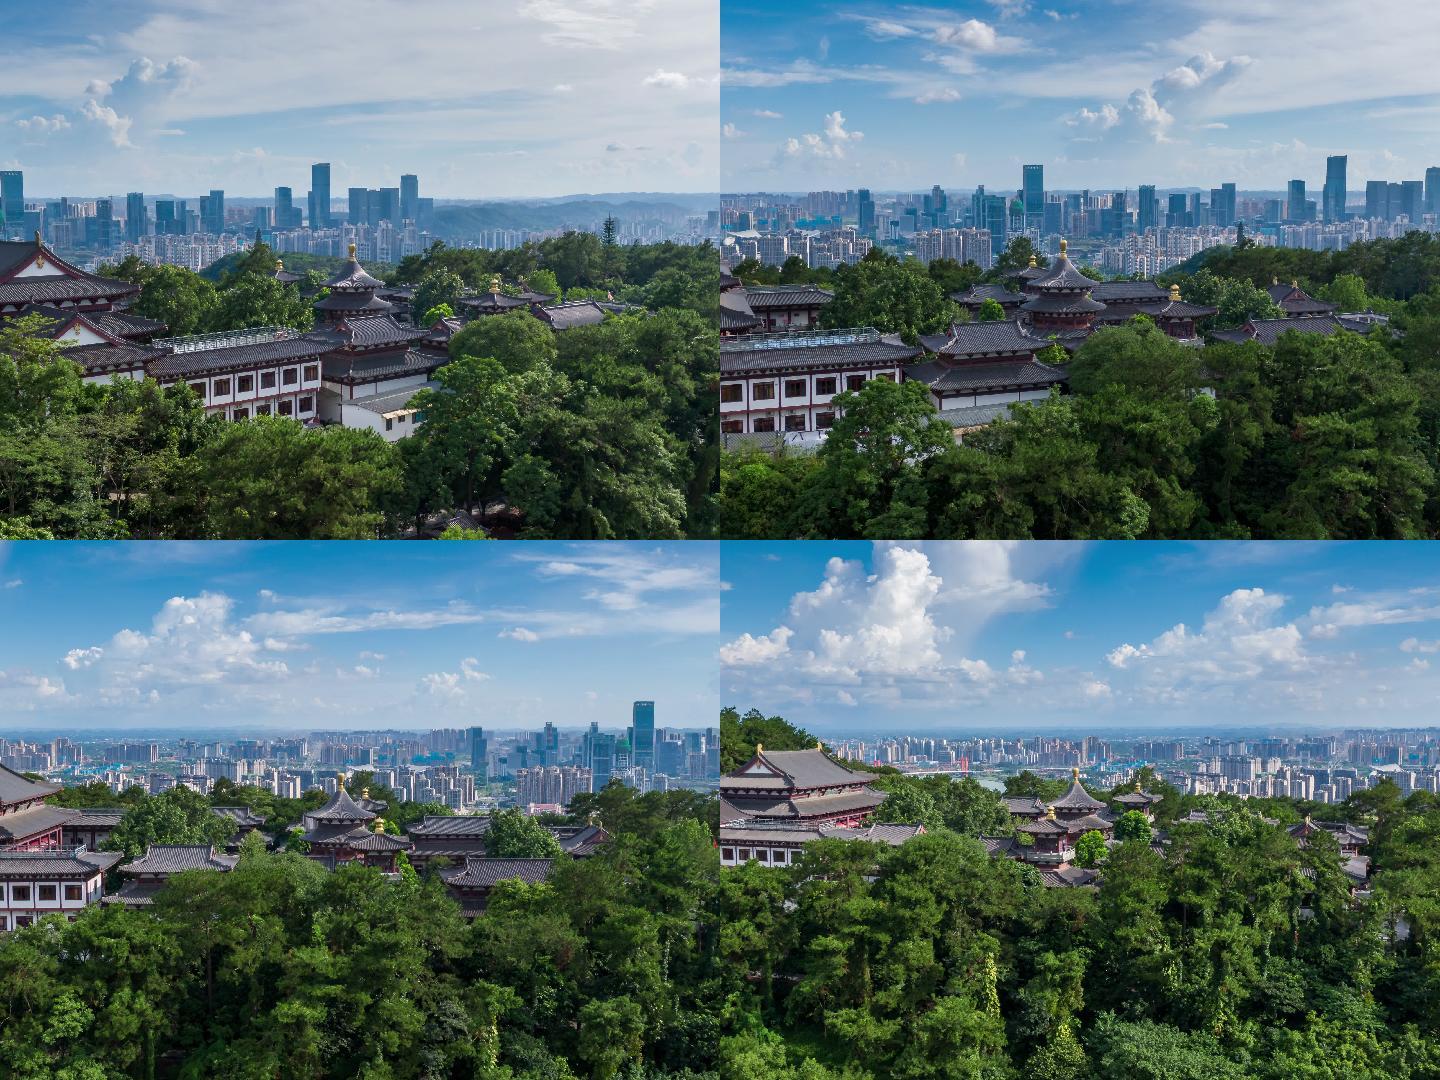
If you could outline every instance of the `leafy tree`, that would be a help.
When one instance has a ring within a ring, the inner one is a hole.
[[[807,732],[790,724],[778,716],[766,718],[759,710],[751,709],[742,716],[734,707],[724,707],[720,714],[721,759],[720,770],[722,775],[732,772],[753,758],[757,745],[767,746],[773,750],[786,750],[809,749],[819,745],[818,740]]]
[[[555,335],[546,325],[526,311],[517,311],[504,314],[479,318],[469,324],[451,339],[449,349],[452,358],[472,357],[497,359],[508,373],[521,373],[542,365],[554,366],[557,358]]]
[[[821,309],[820,324],[827,328],[872,327],[886,333],[898,333],[903,340],[913,344],[919,335],[942,331],[956,316],[957,306],[947,299],[939,286],[918,263],[876,259],[864,261],[836,272],[834,299]]]
[[[107,850],[120,851],[133,858],[144,854],[148,844],[200,844],[223,845],[235,831],[234,821],[212,813],[210,802],[203,796],[185,786],[177,786],[159,795],[131,805],[102,846]]]
[[[500,810],[492,815],[485,842],[487,855],[496,858],[553,858],[561,855],[561,849],[553,833],[546,829],[533,818],[527,816],[517,809]]]
[[[1123,842],[1133,840],[1149,843],[1153,834],[1153,830],[1149,821],[1141,811],[1131,810],[1122,814],[1115,824],[1114,834],[1117,841]]]
[[[977,321],[984,322],[996,322],[1005,320],[1006,314],[1002,305],[992,298],[987,298],[981,304],[977,317]]]
[[[1076,861],[1081,867],[1093,868],[1099,865],[1104,859],[1106,852],[1106,844],[1103,836],[1099,831],[1091,830],[1081,835],[1076,843]]]
[[[465,290],[465,283],[458,274],[450,270],[438,268],[429,272],[418,282],[411,303],[412,310],[427,313],[423,325],[430,326],[435,322],[428,315],[434,308],[443,306],[453,312],[458,305],[458,300]]]
[[[272,277],[252,273],[237,276],[221,289],[217,302],[211,312],[206,329],[210,331],[226,331],[265,326],[285,326],[303,330],[312,330],[315,320],[314,312],[309,302],[303,299],[293,284],[284,284]]]

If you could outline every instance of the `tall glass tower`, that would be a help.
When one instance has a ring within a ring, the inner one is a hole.
[[[311,228],[331,228],[331,167],[329,163],[313,163],[312,168],[310,198]]]
[[[1322,193],[1322,214],[1325,222],[1337,222],[1344,221],[1346,217],[1346,189],[1347,155],[1334,155],[1327,157],[1326,170],[1326,178]]]
[[[638,767],[644,767],[649,773],[654,771],[655,726],[654,701],[637,701],[633,703],[632,722],[633,735],[632,739],[634,764]]]

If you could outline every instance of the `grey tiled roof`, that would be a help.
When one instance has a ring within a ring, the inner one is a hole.
[[[124,856],[117,852],[94,852],[81,848],[52,851],[13,852],[0,850],[0,878],[13,879],[57,878],[86,879],[113,866]]]
[[[66,824],[83,827],[116,827],[127,811],[125,807],[95,807],[70,810],[71,820]]]
[[[124,312],[113,311],[96,313],[85,316],[92,322],[107,332],[120,337],[135,337],[162,333],[167,327],[163,322]]]
[[[326,287],[338,290],[369,290],[383,287],[383,282],[368,274],[352,254],[336,274],[325,283]]]
[[[1096,282],[1082,273],[1073,265],[1068,256],[1061,254],[1049,265],[1048,272],[1030,279],[1029,288],[1044,291],[1057,291],[1092,290]]]
[[[392,311],[394,306],[368,292],[360,292],[335,290],[314,305],[317,310],[379,314]]]
[[[430,381],[421,384],[404,388],[393,392],[352,399],[344,399],[345,406],[358,407],[383,416],[387,413],[405,410],[411,401],[420,391],[428,389],[437,390],[443,388],[441,383]]]
[[[156,377],[177,376],[217,372],[320,358],[332,348],[332,343],[322,336],[302,334],[273,340],[166,355],[147,366],[148,373]]]
[[[554,860],[547,858],[485,858],[469,857],[464,868],[441,871],[441,878],[447,885],[460,888],[491,888],[501,880],[518,880],[533,884],[545,881],[548,877]]]
[[[1152,281],[1116,281],[1114,282],[1093,282],[1090,291],[1093,298],[1106,304],[1132,302],[1159,302],[1168,300],[1168,291],[1157,283]]]
[[[1006,402],[983,405],[942,409],[938,415],[941,420],[956,430],[983,427],[1001,418],[1009,418],[1013,403]]]
[[[977,356],[1028,353],[1033,354],[1047,347],[1051,343],[1046,339],[1029,333],[1025,327],[1013,319],[986,322],[954,323],[946,334],[922,336],[920,340],[927,351],[946,356]]]
[[[40,781],[33,781],[20,773],[0,764],[0,804],[11,804],[43,797],[61,790],[61,785]]]
[[[212,845],[179,845],[153,844],[148,846],[145,855],[126,863],[120,868],[122,873],[137,875],[166,875],[194,869],[225,871],[232,870],[238,861],[239,856],[217,854]]]
[[[1249,325],[1253,330],[1253,335],[1244,328],[1212,331],[1209,336],[1217,341],[1242,342],[1253,340],[1265,345],[1275,345],[1282,334],[1291,331],[1304,334],[1317,334],[1323,336],[1332,336],[1338,332],[1355,329],[1334,316],[1325,315],[1311,318],[1253,320]]]
[[[360,349],[407,344],[425,337],[429,334],[429,330],[402,325],[390,313],[346,319],[327,334],[333,334],[339,343]]]
[[[244,806],[212,806],[212,813],[231,819],[241,828],[262,826],[267,822],[267,818],[256,813],[251,808]]]
[[[407,833],[413,837],[483,837],[489,832],[491,821],[489,815],[426,815],[421,821],[408,826]]]
[[[139,293],[139,287],[126,282],[89,275],[76,277],[62,276],[16,278],[0,285],[0,304],[27,303],[43,304],[54,301],[98,298],[114,300]]]
[[[1006,796],[1002,798],[1008,812],[1014,815],[1043,815],[1045,811],[1045,804],[1038,798],[1031,796]]]
[[[528,307],[530,301],[521,297],[513,296],[494,291],[488,291],[476,295],[459,298],[458,303],[463,306],[484,310],[505,311]]]
[[[149,345],[129,344],[118,346],[106,344],[68,347],[65,351],[65,356],[81,365],[86,375],[115,370],[133,370],[146,367],[151,362],[170,355],[166,350]]]
[[[1028,298],[1021,306],[1020,310],[1030,313],[1047,314],[1092,313],[1105,310],[1105,305],[1083,294],[1070,292],[1068,293],[1039,293]]]
[[[905,368],[905,379],[922,382],[937,392],[978,392],[987,390],[1038,389],[1064,383],[1067,378],[1064,372],[1034,360],[983,363],[947,363],[943,361],[930,361]]]
[[[1098,810],[1106,808],[1104,803],[1095,799],[1087,793],[1077,778],[1066,793],[1050,805],[1060,809],[1079,809]]]
[[[748,286],[744,291],[751,308],[755,310],[764,310],[773,308],[812,307],[823,305],[833,300],[833,293],[813,285],[800,284],[796,285],[764,286]]]
[[[788,348],[758,347],[755,342],[774,339],[775,335],[755,335],[722,341],[720,352],[720,370],[722,375],[742,375],[753,372],[803,369],[896,367],[920,355],[921,347],[904,345],[898,338],[875,334],[867,339],[840,340],[848,332],[836,331],[833,342],[821,334],[811,338],[795,338],[798,344]]]
[[[25,838],[50,830],[71,820],[73,814],[71,810],[46,804],[39,804],[28,809],[0,816],[0,843],[17,842]]]
[[[367,354],[338,353],[327,356],[324,361],[323,370],[325,378],[338,378],[375,379],[390,375],[431,371],[447,362],[448,357],[444,354],[411,348],[404,351],[390,351]]]
[[[611,313],[611,309],[597,302],[590,300],[564,302],[560,304],[540,306],[534,309],[537,316],[557,331],[582,326],[597,325],[603,322],[606,316]]]
[[[756,764],[769,765],[781,775],[745,774],[738,770],[722,777],[722,784],[728,780],[731,788],[797,789],[867,783],[876,779],[875,774],[853,770],[839,764],[819,749],[785,751],[759,751],[741,770]]]
[[[885,800],[886,792],[870,789],[860,791],[801,798],[750,798],[731,793],[731,806],[744,818],[804,819],[872,809]]]
[[[103,895],[100,901],[102,905],[121,905],[135,908],[152,906],[155,898],[165,886],[163,881],[125,881],[115,893]]]
[[[371,821],[376,815],[357,804],[341,785],[322,808],[307,812],[306,816],[312,820],[326,822],[334,821],[347,822]]]
[[[1004,306],[1016,306],[1026,299],[1025,294],[1008,289],[1000,285],[989,283],[977,283],[966,291],[951,293],[951,298],[957,302],[969,306],[978,306],[988,299],[992,299]]]
[[[1043,869],[1039,871],[1043,886],[1048,888],[1063,887],[1080,887],[1094,885],[1099,876],[1098,871],[1073,865],[1060,869]]]

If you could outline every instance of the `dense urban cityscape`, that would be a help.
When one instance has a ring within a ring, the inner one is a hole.
[[[1347,189],[1347,154],[1327,157],[1324,183],[1316,199],[1305,179],[1291,179],[1280,191],[1240,191],[1229,181],[1207,191],[1145,184],[1121,190],[1046,190],[1043,164],[1023,166],[1020,187],[989,194],[982,183],[969,194],[937,184],[925,193],[883,192],[878,200],[869,188],[787,195],[761,192],[722,195],[719,224],[725,250],[733,260],[780,266],[793,256],[811,270],[857,263],[875,247],[928,264],[943,258],[989,270],[1017,236],[1028,239],[1035,250],[1054,255],[1063,236],[1088,264],[1106,274],[1146,277],[1168,271],[1211,247],[1234,244],[1241,236],[1259,245],[1335,252],[1357,242],[1396,238],[1413,231],[1435,232],[1440,223],[1440,166],[1426,168],[1423,180],[1367,180],[1362,194]]]

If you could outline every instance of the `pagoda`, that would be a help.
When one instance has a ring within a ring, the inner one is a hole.
[[[1061,239],[1059,254],[1046,273],[1026,281],[1025,290],[1031,296],[1020,305],[1019,310],[1039,336],[1089,331],[1097,313],[1105,310],[1105,305],[1093,299],[1090,294],[1094,281],[1079,271],[1070,261],[1067,251],[1067,240]]]
[[[357,317],[388,314],[394,310],[393,305],[374,294],[385,284],[367,273],[356,258],[356,244],[350,243],[348,250],[348,260],[324,286],[329,293],[314,304],[319,323],[334,324]]]
[[[385,804],[370,802],[367,791],[362,798],[363,805],[356,803],[341,785],[326,805],[303,815],[304,832],[301,837],[310,845],[309,857],[333,867],[345,862],[358,862],[395,873],[397,853],[411,848],[410,840],[384,834],[384,822],[377,812],[385,808]]]
[[[762,744],[757,744],[754,756],[740,768],[721,778],[721,820],[819,825],[858,826],[882,803],[886,794],[869,786],[878,776],[852,770],[830,758],[819,745],[809,750],[764,752]]]

